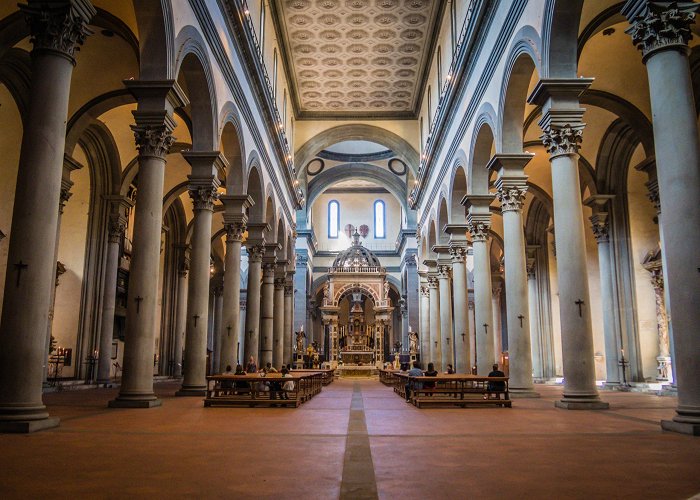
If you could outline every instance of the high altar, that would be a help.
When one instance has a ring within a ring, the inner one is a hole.
[[[321,307],[323,325],[326,330],[330,344],[330,362],[332,367],[338,369],[341,375],[362,374],[371,374],[384,364],[383,343],[384,337],[391,323],[392,305],[388,296],[389,292],[386,269],[381,266],[377,257],[360,243],[357,231],[353,235],[353,243],[351,247],[338,255],[328,273],[328,280],[325,285],[323,303]]]

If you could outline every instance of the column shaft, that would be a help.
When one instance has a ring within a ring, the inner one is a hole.
[[[628,2],[622,12],[632,21],[631,31],[634,43],[642,50],[647,69],[654,129],[654,140],[661,209],[661,228],[663,273],[672,325],[674,357],[674,378],[678,388],[678,406],[673,421],[662,421],[662,427],[668,430],[700,435],[700,359],[697,354],[700,350],[700,337],[697,333],[700,315],[697,299],[700,295],[698,251],[700,245],[700,147],[687,45],[692,36],[691,25],[700,6],[694,3],[679,4],[662,2],[642,3],[643,9],[638,8],[639,2]]]
[[[273,319],[273,356],[272,363],[275,368],[280,369],[284,361],[285,323],[285,319],[284,315],[285,309],[285,296],[284,292],[285,284],[285,278],[279,277],[274,280],[274,293],[273,302],[274,306]]]
[[[212,368],[212,373],[220,373],[225,371],[227,365],[222,366],[220,362],[222,349],[223,338],[226,334],[223,323],[223,287],[219,284],[214,291],[214,310],[213,333],[213,337]]]
[[[494,328],[492,322],[493,315],[492,310],[492,293],[490,261],[487,241],[473,238],[474,271],[475,330],[477,374],[484,376],[490,372],[496,359],[494,353]]]
[[[441,319],[439,286],[437,276],[429,276],[429,297],[430,311],[429,315],[430,321],[430,358],[424,362],[424,368],[427,369],[427,363],[433,362],[437,368],[441,364],[442,358],[440,337],[441,339]]]
[[[85,26],[95,12],[89,2],[71,2],[65,1],[49,7],[40,4],[21,7],[29,21],[34,47],[32,54],[32,81],[28,112],[24,128],[14,202],[0,335],[0,431],[29,432],[58,425],[58,419],[50,418],[42,401],[42,380],[51,296],[55,281],[55,253],[64,146],[71,80],[74,63],[73,54],[77,44],[81,44],[87,34]]]
[[[263,361],[259,359],[260,339],[260,316],[262,261],[262,255],[264,251],[264,246],[260,245],[253,245],[248,247],[249,260],[247,292],[246,297],[245,348],[245,364],[247,364],[252,357],[256,362]]]
[[[245,364],[245,360],[237,359],[237,346],[240,329],[240,304],[241,256],[242,236],[245,229],[245,224],[231,224],[226,226],[227,233],[225,265],[222,326],[223,330],[220,355],[220,366],[224,368],[229,365],[234,366],[239,363]]]
[[[440,314],[440,337],[441,355],[439,359],[439,366],[438,371],[446,371],[448,363],[454,365],[452,350],[454,341],[453,336],[452,305],[452,298],[450,278],[451,266],[445,265],[441,265],[439,275],[439,292]]]
[[[292,353],[293,331],[294,317],[293,319],[294,309],[294,296],[293,277],[288,278],[288,283],[284,289],[284,327],[283,350],[283,354],[282,363],[286,365],[292,363]]]
[[[115,310],[117,279],[120,253],[120,240],[126,227],[125,220],[110,218],[109,236],[105,266],[105,274],[101,328],[99,342],[97,384],[110,384],[112,363],[111,355]]]
[[[173,377],[178,378],[182,376],[183,350],[184,339],[186,327],[187,307],[187,288],[188,290],[187,268],[184,263],[178,273],[178,291],[175,335],[173,359],[174,360]]]
[[[452,256],[452,269],[454,296],[454,320],[456,364],[455,369],[457,373],[470,373],[471,369],[470,362],[469,322],[468,292],[466,262],[466,247],[451,247],[450,252]]]
[[[427,281],[425,283],[421,282],[420,295],[420,357],[421,363],[424,369],[427,367],[426,363],[431,359],[430,352],[430,294]]]
[[[203,396],[206,391],[207,338],[209,318],[210,263],[211,255],[211,232],[214,200],[217,196],[218,181],[214,178],[197,180],[191,179],[190,195],[194,204],[193,230],[191,239],[190,270],[188,284],[187,317],[186,326],[184,376],[182,386],[176,395],[181,396]]]
[[[263,269],[263,276],[261,294],[260,335],[261,339],[260,344],[261,349],[260,360],[260,367],[264,367],[268,362],[273,363],[274,299],[274,281],[275,265],[272,263],[265,263]]]

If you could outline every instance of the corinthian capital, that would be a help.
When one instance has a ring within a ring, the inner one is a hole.
[[[597,243],[609,242],[609,219],[606,214],[594,214],[590,219],[592,226],[593,233],[596,239]]]
[[[431,288],[435,289],[438,288],[439,285],[437,276],[429,276],[428,279],[428,287]]]
[[[700,5],[693,2],[646,1],[633,0],[626,3],[622,12],[628,19],[631,25],[626,31],[632,38],[633,43],[642,53],[643,61],[653,53],[662,50],[671,49],[688,51],[688,43],[692,37],[692,32],[690,28]]]
[[[244,233],[246,229],[246,225],[240,222],[231,223],[225,224],[224,229],[225,227],[227,237],[226,240],[228,242],[241,242]]]
[[[207,210],[212,211],[214,207],[214,203],[218,198],[218,181],[213,182],[209,180],[207,185],[195,183],[192,183],[189,188],[189,194],[193,202],[194,208],[196,210]]]
[[[461,263],[465,262],[467,254],[467,248],[460,246],[451,246],[449,250],[450,255],[453,263]]]
[[[526,187],[500,187],[497,193],[497,198],[501,204],[502,212],[517,211],[521,211],[525,200]]]
[[[583,124],[578,124],[574,126],[567,124],[563,126],[551,126],[546,128],[541,136],[542,141],[547,151],[552,157],[562,155],[578,153],[579,145],[582,141]]]
[[[438,268],[438,274],[440,279],[448,279],[451,277],[451,273],[452,269],[451,266],[447,265],[439,265]]]
[[[248,259],[249,263],[252,262],[262,262],[262,259],[265,252],[265,248],[264,244],[256,244],[247,246]]]
[[[126,231],[127,223],[126,219],[119,214],[112,213],[109,217],[108,225],[109,243],[119,243],[123,234]]]
[[[141,125],[137,124],[131,126],[134,134],[137,149],[141,157],[154,157],[164,159],[168,153],[174,141],[172,134],[172,128],[166,124],[158,125]]]
[[[468,230],[471,235],[474,242],[484,242],[487,240],[490,228],[490,223],[483,222],[479,221],[480,222],[470,222],[468,225]]]
[[[69,58],[74,65],[74,53],[78,48],[92,32],[87,26],[89,22],[97,12],[88,0],[64,0],[66,1],[42,2],[33,2],[28,5],[20,5],[29,26],[31,35],[31,41],[35,50],[48,50],[55,51]]]

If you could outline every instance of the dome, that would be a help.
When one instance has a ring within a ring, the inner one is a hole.
[[[375,254],[363,246],[359,241],[360,237],[359,233],[356,230],[353,236],[353,242],[352,246],[338,254],[333,264],[334,269],[335,268],[368,267],[380,267],[381,265]]]

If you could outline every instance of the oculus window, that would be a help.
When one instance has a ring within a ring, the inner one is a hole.
[[[381,239],[386,238],[386,220],[385,203],[381,200],[377,200],[374,204],[374,235],[375,239]]]
[[[335,200],[331,200],[328,204],[328,238],[337,239],[339,234],[340,218],[340,207],[339,202]]]

